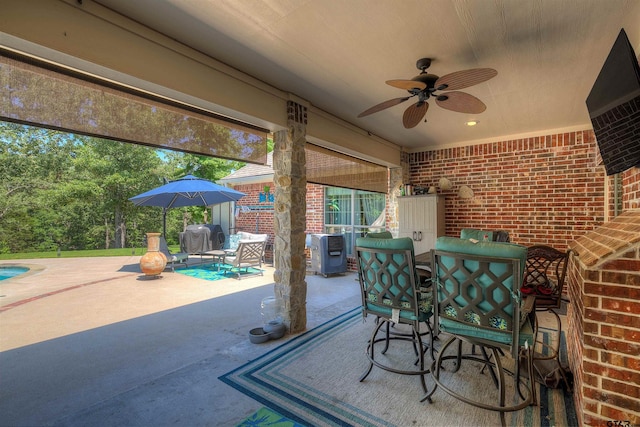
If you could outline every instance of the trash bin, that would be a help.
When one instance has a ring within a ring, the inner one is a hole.
[[[344,234],[312,234],[310,247],[311,255],[311,270],[316,274],[321,274],[326,277],[330,274],[347,272],[346,246]]]

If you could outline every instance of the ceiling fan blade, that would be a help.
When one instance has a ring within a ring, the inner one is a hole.
[[[407,97],[397,98],[391,99],[376,105],[364,111],[357,116],[359,118],[381,111],[385,109],[399,104],[409,99],[411,96]]]
[[[462,92],[448,92],[444,95],[436,96],[436,103],[441,107],[456,112],[472,114],[479,114],[486,110],[486,105],[477,98],[469,94]],[[441,99],[446,96],[446,99]]]
[[[427,102],[419,101],[406,109],[403,115],[403,123],[404,127],[408,129],[416,126],[422,119],[426,115],[429,105]]]
[[[423,82],[412,80],[389,80],[384,83],[397,88],[406,90],[410,91],[415,89],[416,90],[423,90],[428,86]]]
[[[478,68],[476,69],[472,69],[459,71],[448,74],[441,77],[435,82],[435,88],[439,90],[457,90],[469,87],[486,81],[496,76],[498,71],[490,68]],[[448,86],[446,88],[440,89],[439,88],[444,85]]]

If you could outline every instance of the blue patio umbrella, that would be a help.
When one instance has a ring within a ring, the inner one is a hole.
[[[129,199],[137,206],[154,206],[163,208],[164,219],[163,228],[164,235],[166,235],[166,210],[173,207],[196,206],[209,206],[232,201],[236,201],[245,196],[245,193],[240,192],[188,174],[187,176],[163,185],[136,196]]]

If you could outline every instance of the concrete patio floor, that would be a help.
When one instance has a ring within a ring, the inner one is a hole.
[[[283,343],[293,335],[261,344],[249,343],[248,330],[262,325],[260,306],[262,298],[273,295],[273,268],[267,265],[264,275],[238,280],[232,278],[211,282],[167,271],[157,279],[147,279],[139,270],[139,256],[100,258],[72,258],[0,261],[0,265],[17,264],[33,267],[29,273],[0,283],[0,426],[62,425],[67,426],[151,426],[172,425],[205,426],[233,426],[261,407],[259,403],[221,382],[218,377]],[[360,304],[359,288],[354,272],[327,278],[308,274],[307,325],[310,329]]]
[[[233,426],[260,408],[261,404],[220,381],[218,377],[282,344],[293,335],[261,344],[251,344],[248,338],[248,330],[262,325],[260,302],[264,297],[273,295],[273,267],[265,266],[265,275],[238,280],[232,278],[216,281],[207,281],[168,271],[156,279],[146,278],[139,270],[139,256],[101,258],[71,258],[7,261],[0,261],[0,265],[25,265],[31,267],[30,273],[0,282],[0,426],[167,426]],[[359,286],[354,272],[328,277],[307,274],[307,325],[310,329],[360,305]],[[552,319],[550,315],[540,315],[541,325],[546,327]]]

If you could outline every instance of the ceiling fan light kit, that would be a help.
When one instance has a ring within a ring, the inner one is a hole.
[[[498,71],[490,68],[479,68],[459,71],[439,77],[425,72],[431,65],[431,58],[422,58],[417,61],[416,66],[422,72],[410,80],[387,80],[386,84],[409,92],[409,96],[401,98],[395,98],[376,105],[359,114],[358,118],[373,114],[406,101],[415,96],[419,97],[418,101],[407,108],[403,115],[403,124],[405,128],[413,128],[424,118],[429,107],[427,100],[433,96],[437,105],[447,110],[469,114],[479,114],[486,110],[486,106],[482,101],[475,97],[459,90],[484,82],[496,76]],[[444,94],[434,93],[438,91],[449,91]]]

